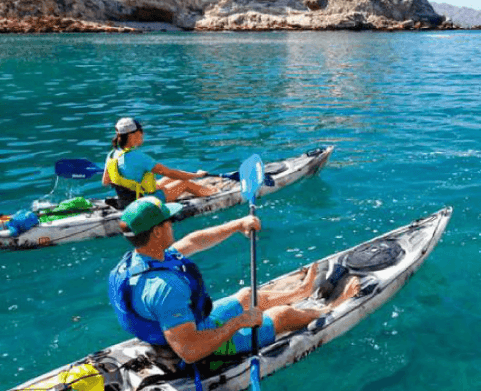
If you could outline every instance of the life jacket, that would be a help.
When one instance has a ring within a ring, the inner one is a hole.
[[[138,338],[149,343],[159,345],[167,345],[161,326],[160,321],[155,321],[144,318],[137,314],[134,309],[132,303],[132,288],[130,284],[130,278],[155,271],[167,270],[175,272],[181,277],[187,279],[191,292],[191,301],[190,305],[197,325],[208,316],[212,309],[212,301],[210,297],[206,292],[205,285],[198,267],[191,261],[175,250],[167,250],[165,253],[165,258],[162,262],[153,260],[148,262],[148,268],[137,273],[131,268],[132,260],[132,252],[127,252],[119,263],[111,272],[109,278],[109,293],[110,301],[116,313],[119,322],[124,330],[134,335]]]
[[[140,183],[122,176],[119,171],[118,166],[118,159],[123,155],[131,151],[131,148],[121,150],[117,157],[114,157],[115,150],[109,154],[106,164],[108,174],[113,185],[125,188],[135,193],[137,200],[141,195],[148,194],[152,194],[156,192],[156,183],[155,176],[151,171],[144,174],[141,182]]]

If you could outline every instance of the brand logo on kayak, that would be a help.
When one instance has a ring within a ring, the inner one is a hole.
[[[85,175],[81,174],[72,174],[72,178],[85,178]]]

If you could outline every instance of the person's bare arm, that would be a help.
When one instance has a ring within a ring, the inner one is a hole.
[[[108,186],[112,183],[109,175],[107,169],[105,169],[103,174],[102,181],[102,185],[104,186]]]
[[[159,163],[157,163],[152,170],[153,173],[165,176],[172,179],[185,180],[190,180],[203,177],[208,173],[204,171],[197,171],[197,173],[192,173],[180,170],[174,169],[169,168]]]
[[[261,226],[260,221],[258,218],[251,216],[246,216],[246,217],[228,222],[223,224],[198,231],[192,233],[172,245],[174,248],[181,253],[186,256],[208,249],[220,243],[228,238],[233,234],[237,232],[242,232],[246,235],[248,235],[251,229],[260,230]]]
[[[225,342],[229,340],[237,330],[247,327],[262,326],[262,311],[257,308],[253,308],[246,311],[240,315],[227,321],[224,325],[216,329],[198,330],[194,322],[182,324],[164,332],[165,337],[169,345],[176,353],[181,358],[187,363],[193,363],[211,354]]]

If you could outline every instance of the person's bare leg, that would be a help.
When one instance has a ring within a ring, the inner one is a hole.
[[[311,269],[310,267],[304,267],[292,274],[275,281],[271,282],[271,283],[260,288],[260,291],[290,291],[297,288],[301,285],[303,280],[304,280]]]
[[[219,191],[214,187],[208,186],[210,187],[203,186],[190,181],[185,181],[177,180],[169,183],[163,187],[157,187],[164,192],[167,202],[171,202],[176,200],[182,193],[187,192],[193,194],[193,195],[203,197],[213,195]]]
[[[272,308],[266,311],[266,314],[272,319],[275,329],[276,335],[289,331],[294,331],[306,326],[311,322],[321,316],[324,312],[323,310],[315,309],[297,309],[287,305],[285,306],[280,306]]]
[[[280,334],[284,332],[297,330],[307,325],[314,320],[318,318],[323,314],[330,311],[345,301],[359,293],[360,289],[360,283],[359,278],[354,276],[349,279],[341,295],[326,307],[321,309],[299,309],[289,306],[280,306],[272,308],[266,311],[266,313],[273,321],[276,332],[276,334]]]
[[[333,299],[333,301],[328,304],[325,309],[328,311],[332,310],[332,308],[336,307],[348,299],[356,295],[360,292],[360,279],[356,276],[351,276],[347,281],[344,288],[342,292],[338,297]]]
[[[162,177],[162,178],[156,181],[156,188],[159,189],[157,190],[162,189],[167,185],[176,181],[176,180],[166,177]]]
[[[314,263],[307,272],[300,286],[293,290],[286,291],[264,290],[260,290],[257,292],[258,298],[258,307],[262,310],[266,310],[273,307],[283,305],[288,305],[310,296],[313,290],[314,284],[316,277],[318,263]],[[251,298],[251,289],[249,288],[240,290],[236,295],[244,309],[250,308]]]

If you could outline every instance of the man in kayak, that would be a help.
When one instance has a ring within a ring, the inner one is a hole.
[[[249,288],[242,289],[232,296],[212,302],[207,292],[200,272],[196,265],[186,257],[216,245],[238,232],[248,235],[252,229],[261,230],[260,220],[252,215],[191,233],[179,241],[174,240],[171,217],[183,207],[176,203],[165,203],[150,195],[135,201],[125,209],[120,224],[125,237],[134,245],[135,251],[127,253],[109,275],[109,297],[122,327],[142,340],[156,345],[169,345],[178,356],[188,363],[192,363],[212,354],[222,355],[249,352],[251,348],[251,327],[259,326],[259,346],[263,347],[274,342],[277,334],[302,328],[330,309],[358,293],[360,288],[358,277],[351,277],[341,295],[324,309],[298,309],[289,305],[310,296],[313,292],[317,269],[316,263],[307,271],[301,285],[293,291],[273,291],[259,290],[258,295],[258,307],[250,308],[251,293]]]
[[[196,174],[169,168],[157,162],[148,155],[139,150],[144,140],[143,128],[139,122],[132,118],[122,118],[115,124],[116,135],[112,141],[114,149],[108,155],[102,180],[104,186],[112,185],[117,193],[122,207],[126,206],[131,202],[146,194],[152,194],[161,199],[168,202],[176,200],[182,193],[187,192],[197,196],[208,196],[217,192],[216,188],[202,186],[190,180],[207,176],[207,172],[199,170]],[[156,181],[154,174],[163,175],[164,177]]]

